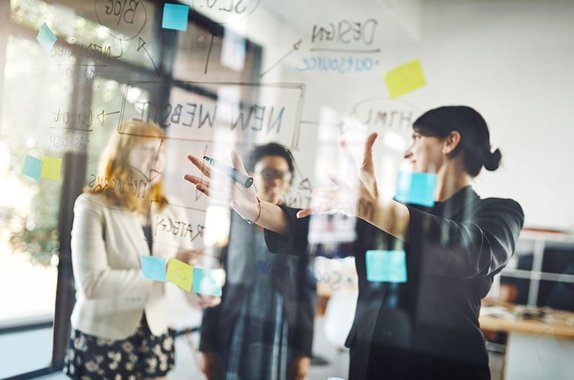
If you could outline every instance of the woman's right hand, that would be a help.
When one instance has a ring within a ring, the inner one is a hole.
[[[199,177],[195,175],[189,174],[184,176],[185,179],[195,185],[196,189],[213,199],[222,201],[228,203],[243,219],[250,220],[255,220],[259,214],[260,208],[256,191],[253,185],[247,188],[241,184],[231,180],[231,191],[228,190],[229,179],[223,175],[221,176],[216,176],[217,173],[212,171],[208,164],[196,156],[188,155],[188,160],[192,162],[200,171],[203,175]],[[243,174],[248,175],[243,163],[237,152],[232,151],[231,156],[234,168]],[[218,178],[225,179],[219,182]]]

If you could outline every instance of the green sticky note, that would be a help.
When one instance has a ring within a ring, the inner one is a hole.
[[[56,157],[44,156],[42,160],[41,178],[56,180],[60,179],[62,159]]]
[[[215,296],[222,296],[222,289],[218,284],[215,278],[215,271],[207,269],[197,268],[193,268],[193,291],[197,293],[210,295]]]
[[[426,82],[422,68],[419,60],[415,58],[415,60],[408,62],[389,71],[385,74],[385,80],[389,95],[393,99],[403,95],[426,85]]]
[[[193,280],[193,268],[192,266],[181,261],[176,259],[170,259],[168,263],[167,275],[166,278],[168,282],[171,282],[183,289],[189,292],[192,288]]]
[[[38,32],[36,38],[38,42],[43,49],[46,53],[50,53],[57,39],[55,35],[47,25],[46,23],[43,23]]]
[[[30,155],[27,155],[24,163],[23,174],[38,181],[40,179],[42,166],[42,161],[39,159]]]
[[[151,256],[141,256],[141,262],[142,272],[145,277],[152,280],[166,282],[166,261],[164,258]]]
[[[366,253],[366,264],[367,280],[373,282],[403,283],[407,281],[406,260],[406,255],[404,250],[368,250]]]

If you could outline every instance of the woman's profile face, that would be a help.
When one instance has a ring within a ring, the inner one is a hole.
[[[138,180],[143,179],[152,185],[156,184],[159,181],[164,170],[165,162],[164,152],[161,139],[154,139],[135,145],[130,151],[128,155],[127,165],[134,171],[134,174]]]
[[[404,152],[404,157],[411,165],[414,172],[436,173],[441,166],[445,158],[443,151],[443,144],[441,138],[432,136],[424,136],[414,130],[412,137],[412,145]]]
[[[255,165],[254,172],[254,183],[261,199],[271,203],[276,204],[280,202],[282,197],[288,190],[290,186],[291,176],[288,163],[286,159],[280,156],[265,156],[258,161]]]

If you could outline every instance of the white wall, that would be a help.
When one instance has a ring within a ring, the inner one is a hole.
[[[422,49],[421,55],[430,84],[426,90],[420,92],[420,101],[430,106],[446,103],[464,103],[476,106],[491,125],[493,143],[501,147],[504,157],[504,165],[498,172],[485,174],[476,182],[482,195],[501,195],[515,198],[523,205],[526,215],[526,225],[562,228],[574,230],[574,205],[571,196],[574,179],[571,172],[574,166],[572,114],[574,107],[574,73],[572,69],[574,55],[574,1],[472,1],[458,2],[445,0],[426,3],[421,34]]]
[[[485,172],[476,180],[476,187],[482,196],[512,197],[521,203],[526,213],[526,225],[574,230],[574,204],[570,197],[574,183],[572,172],[574,161],[571,145],[574,138],[574,129],[569,124],[573,119],[570,114],[574,108],[572,64],[574,57],[574,1],[475,0],[463,1],[441,0],[423,2],[420,12],[411,12],[410,22],[421,22],[416,27],[406,28],[392,24],[393,17],[388,8],[380,7],[378,11],[358,3],[352,8],[314,9],[300,1],[291,6],[294,13],[299,6],[309,10],[299,19],[286,19],[285,23],[291,22],[304,39],[303,48],[284,62],[282,69],[286,79],[295,72],[303,57],[313,55],[309,50],[311,25],[346,18],[376,17],[381,20],[378,37],[381,67],[368,74],[300,73],[296,78],[303,81],[307,87],[303,119],[318,121],[321,107],[329,107],[347,115],[352,105],[363,99],[387,94],[383,79],[385,71],[414,58],[420,58],[429,85],[400,98],[422,110],[446,104],[468,104],[479,110],[490,125],[493,145],[500,147],[503,154],[503,166],[495,173]],[[317,126],[305,125],[300,151],[296,156],[311,173],[316,147]],[[287,50],[285,38],[277,37],[281,44]]]

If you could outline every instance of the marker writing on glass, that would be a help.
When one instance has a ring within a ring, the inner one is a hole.
[[[211,166],[216,169],[228,175],[233,180],[243,185],[248,189],[253,183],[253,178],[244,174],[233,168],[214,159],[207,156],[203,156],[203,160],[207,162]]]

